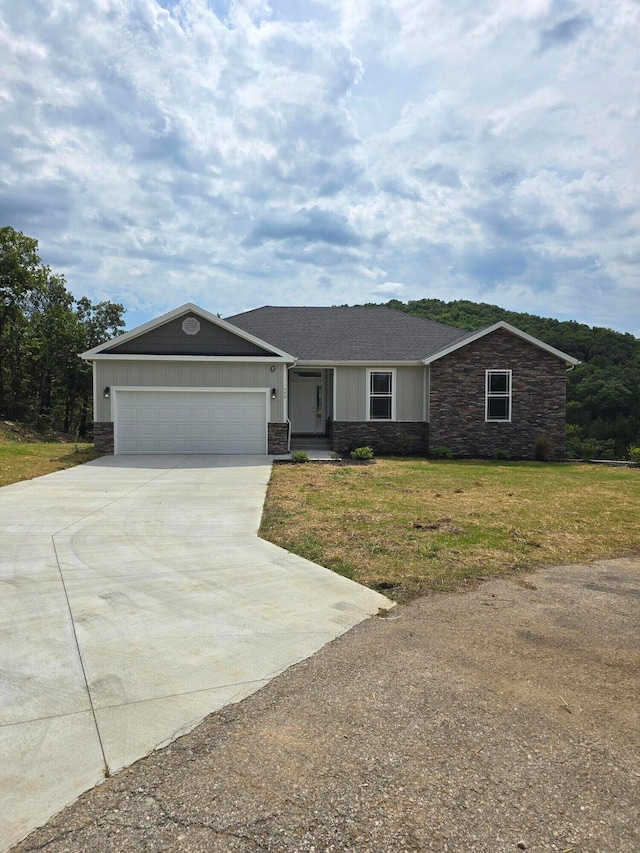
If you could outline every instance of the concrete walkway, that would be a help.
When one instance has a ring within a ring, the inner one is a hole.
[[[267,457],[105,457],[86,465],[0,489],[0,850],[6,849],[104,777],[192,728],[208,714],[253,693],[281,672],[389,603],[386,598],[257,538],[257,534],[271,463]]]

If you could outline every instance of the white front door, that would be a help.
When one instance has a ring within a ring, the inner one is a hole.
[[[290,382],[289,393],[290,404],[289,411],[292,433],[324,433],[324,389],[323,374],[319,371],[293,371]]]

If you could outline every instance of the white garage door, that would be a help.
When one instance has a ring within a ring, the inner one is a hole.
[[[213,454],[266,454],[267,434],[266,393],[262,391],[126,390],[117,390],[115,394],[115,453],[120,454],[151,454],[174,453]]]

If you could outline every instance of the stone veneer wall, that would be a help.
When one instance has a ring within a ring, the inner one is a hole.
[[[457,457],[490,457],[498,450],[507,450],[512,458],[533,459],[535,438],[542,433],[548,434],[552,442],[552,460],[563,460],[565,448],[566,389],[566,366],[564,362],[505,330],[498,330],[431,364],[430,425],[430,447],[447,446]],[[511,422],[485,422],[485,373],[487,369],[512,370],[512,405]]]
[[[268,453],[272,455],[282,455],[288,453],[288,423],[269,422],[268,427]]]
[[[105,454],[114,454],[114,426],[113,422],[94,422],[93,427],[94,445],[96,450]]]
[[[334,422],[331,425],[332,450],[344,456],[357,447],[370,446],[376,454],[426,455],[429,443],[429,424],[424,422],[399,422],[377,421],[355,422]]]

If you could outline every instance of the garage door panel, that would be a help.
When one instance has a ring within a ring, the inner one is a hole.
[[[250,437],[254,439],[258,439],[263,437],[264,433],[261,425],[247,424],[249,425],[245,425],[245,435]]]
[[[204,422],[194,422],[192,425],[192,433],[194,438],[203,439],[208,439],[212,434],[211,424]]]
[[[183,452],[176,450],[173,437],[171,440],[157,440],[157,449],[155,452],[160,454],[164,453],[168,454],[172,453]],[[140,449],[130,452],[145,453],[152,452],[146,449],[147,445],[146,442],[141,442],[139,446],[145,449]]]
[[[138,424],[126,422],[121,425],[121,430],[120,435],[124,437],[136,437],[138,432]]]
[[[193,425],[190,423],[186,423],[176,422],[176,434],[179,439],[190,438],[193,436]]]
[[[192,419],[195,424],[201,422],[206,424],[210,422],[212,418],[212,414],[214,410],[210,407],[204,408],[200,408],[196,406],[193,410],[193,417]]]
[[[116,452],[121,453],[189,453],[238,454],[247,453],[264,454],[266,450],[266,394],[261,391],[240,391],[236,392],[218,391],[134,391],[118,390],[117,396],[116,425]]]
[[[172,439],[174,432],[173,425],[170,423],[160,423],[155,425],[155,433],[158,438],[165,438]]]

